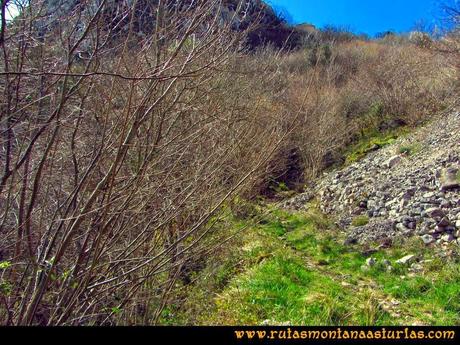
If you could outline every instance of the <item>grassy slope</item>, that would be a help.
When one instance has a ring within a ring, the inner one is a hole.
[[[368,248],[342,245],[344,236],[322,215],[312,206],[308,212],[298,213],[288,213],[269,206],[258,216],[259,222],[232,219],[220,225],[226,227],[249,227],[224,248],[220,256],[214,258],[205,270],[197,274],[195,284],[187,288],[187,302],[177,309],[165,311],[163,322],[197,324],[260,324],[265,321],[271,324],[320,325],[350,324],[355,325],[422,324],[445,325],[460,325],[460,267],[456,261],[432,258],[433,249],[425,248],[418,238],[372,254],[377,260],[377,265],[363,271],[367,257],[365,253]],[[409,268],[393,262],[407,254],[415,254],[425,260],[434,260],[424,263],[422,272],[412,273]],[[385,258],[393,263],[393,270],[389,272],[382,262]]]
[[[362,134],[358,141],[346,147],[344,151],[344,155],[346,158],[345,164],[350,164],[355,162],[365,157],[371,151],[385,147],[385,146],[393,144],[398,137],[403,136],[409,133],[408,127],[401,127],[399,128],[382,132],[377,131],[376,129],[370,130]]]

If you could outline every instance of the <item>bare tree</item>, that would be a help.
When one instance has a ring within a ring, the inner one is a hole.
[[[443,19],[446,27],[444,36],[441,41],[441,49],[445,52],[453,53],[458,56],[460,52],[460,4],[457,0],[444,3],[443,2],[441,6],[445,15]]]
[[[231,88],[238,80],[232,72],[238,68],[246,31],[234,31],[234,22],[244,15],[244,1],[238,4],[232,18],[222,21],[222,1],[113,1],[107,0],[63,1],[34,0],[18,6],[20,14],[7,26],[4,14],[9,2],[5,0],[2,4],[2,28],[0,38],[2,57],[0,76],[1,101],[0,250],[1,271],[0,318],[4,324],[29,325],[91,324],[126,323],[155,323],[186,263],[218,243],[207,243],[206,238],[214,229],[213,217],[229,198],[251,181],[256,172],[264,165],[286,134],[286,129],[278,125],[279,118],[258,110],[262,103],[254,95],[247,99],[251,85]]]

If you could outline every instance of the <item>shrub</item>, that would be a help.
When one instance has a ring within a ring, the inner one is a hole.
[[[295,114],[301,109],[300,115],[289,118],[296,127],[289,139],[291,147],[298,147],[302,155],[305,168],[305,180],[314,177],[331,163],[331,156],[337,163],[344,146],[354,143],[366,133],[377,131],[395,130],[402,125],[415,126],[455,100],[456,78],[451,66],[443,54],[418,47],[401,38],[391,44],[381,41],[370,41],[353,40],[330,44],[331,56],[326,63],[318,63],[319,51],[322,43],[306,48],[310,63],[305,63],[301,52],[297,52],[297,60],[292,60],[292,56],[281,57],[281,70],[301,70],[298,68],[282,67],[297,61],[302,61],[301,73],[291,73],[280,77],[280,81],[285,87],[283,104],[288,113]]]
[[[78,2],[67,17],[52,18],[40,3],[31,1],[18,17],[2,29],[1,81],[2,133],[0,169],[0,249],[3,270],[8,270],[8,283],[1,288],[11,294],[0,306],[0,320],[10,324],[77,324],[156,323],[163,308],[167,309],[184,265],[192,268],[211,250],[226,242],[212,231],[228,199],[239,194],[248,198],[283,183],[290,188],[317,175],[340,158],[344,148],[378,129],[381,122],[397,118],[413,126],[458,97],[458,49],[446,62],[444,50],[429,50],[409,43],[400,35],[373,42],[359,39],[345,29],[327,28],[310,40],[304,51],[288,52],[265,47],[250,52],[240,49],[252,28],[237,33],[232,23],[221,23],[218,2],[199,1],[192,6],[176,6],[180,2],[118,2],[101,2],[101,12],[85,9],[86,2]],[[292,31],[282,22],[282,34],[267,30],[273,40],[258,35],[262,31],[252,30],[249,44],[273,41],[278,48]],[[250,217],[257,211],[244,204],[235,206],[238,217]],[[458,35],[445,36],[449,46],[454,47]],[[143,34],[138,30],[143,22],[152,30]],[[357,217],[354,224],[367,224],[367,217]],[[139,6],[148,3],[148,10],[139,12]],[[38,33],[36,27],[47,27]]]
[[[83,2],[61,17],[50,14],[40,2],[31,1],[15,22],[5,28],[8,40],[1,40],[2,57],[0,82],[2,119],[7,135],[2,136],[2,158],[0,162],[0,259],[12,263],[7,276],[12,289],[8,302],[0,304],[0,323],[29,325],[116,324],[155,324],[164,306],[170,303],[169,295],[187,267],[195,267],[206,253],[225,242],[217,236],[209,236],[227,199],[252,186],[289,129],[284,124],[285,113],[274,105],[278,61],[275,54],[265,61],[256,54],[253,60],[242,58],[240,47],[247,32],[236,33],[229,23],[219,23],[218,2],[201,1],[191,6],[181,6],[162,2],[136,1],[132,4],[114,1],[101,2],[101,11],[88,10],[93,2]],[[150,32],[132,32],[143,19],[157,27]],[[148,3],[148,10],[139,11],[137,7]],[[44,21],[54,24],[41,31]]]

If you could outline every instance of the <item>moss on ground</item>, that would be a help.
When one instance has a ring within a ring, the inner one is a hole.
[[[373,129],[363,132],[361,136],[355,143],[348,146],[347,147],[344,153],[345,159],[345,165],[350,164],[360,160],[363,158],[369,153],[394,143],[397,138],[408,133],[408,129],[404,127],[401,127],[396,129],[387,131],[381,132],[376,129]]]

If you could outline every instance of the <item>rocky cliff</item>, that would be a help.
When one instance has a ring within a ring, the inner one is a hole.
[[[220,12],[223,23],[231,22],[232,28],[236,31],[246,30],[251,27],[247,40],[247,46],[251,48],[269,44],[278,48],[284,47],[288,49],[292,49],[300,45],[305,32],[288,24],[267,4],[262,0],[223,0],[215,10]],[[113,32],[114,35],[123,33],[131,22],[133,31],[141,35],[151,34],[155,30],[156,10],[159,0],[107,0],[102,11],[103,19]],[[41,30],[51,28],[56,21],[63,22],[68,15],[76,14],[83,19],[95,13],[103,0],[44,0],[45,17],[49,18],[42,21]],[[167,0],[162,3],[167,8],[191,8],[197,5],[194,1],[188,1]],[[126,9],[134,6],[132,13],[127,14]]]
[[[383,242],[399,237],[420,236],[426,245],[444,245],[455,241],[460,242],[460,112],[454,111],[432,119],[430,123],[411,134],[400,138],[391,145],[371,153],[361,160],[342,169],[325,174],[315,185],[306,192],[284,203],[285,207],[300,209],[304,207],[307,201],[315,197],[319,200],[322,211],[336,217],[338,225],[348,233],[348,242],[356,242],[363,243],[375,241]]]

